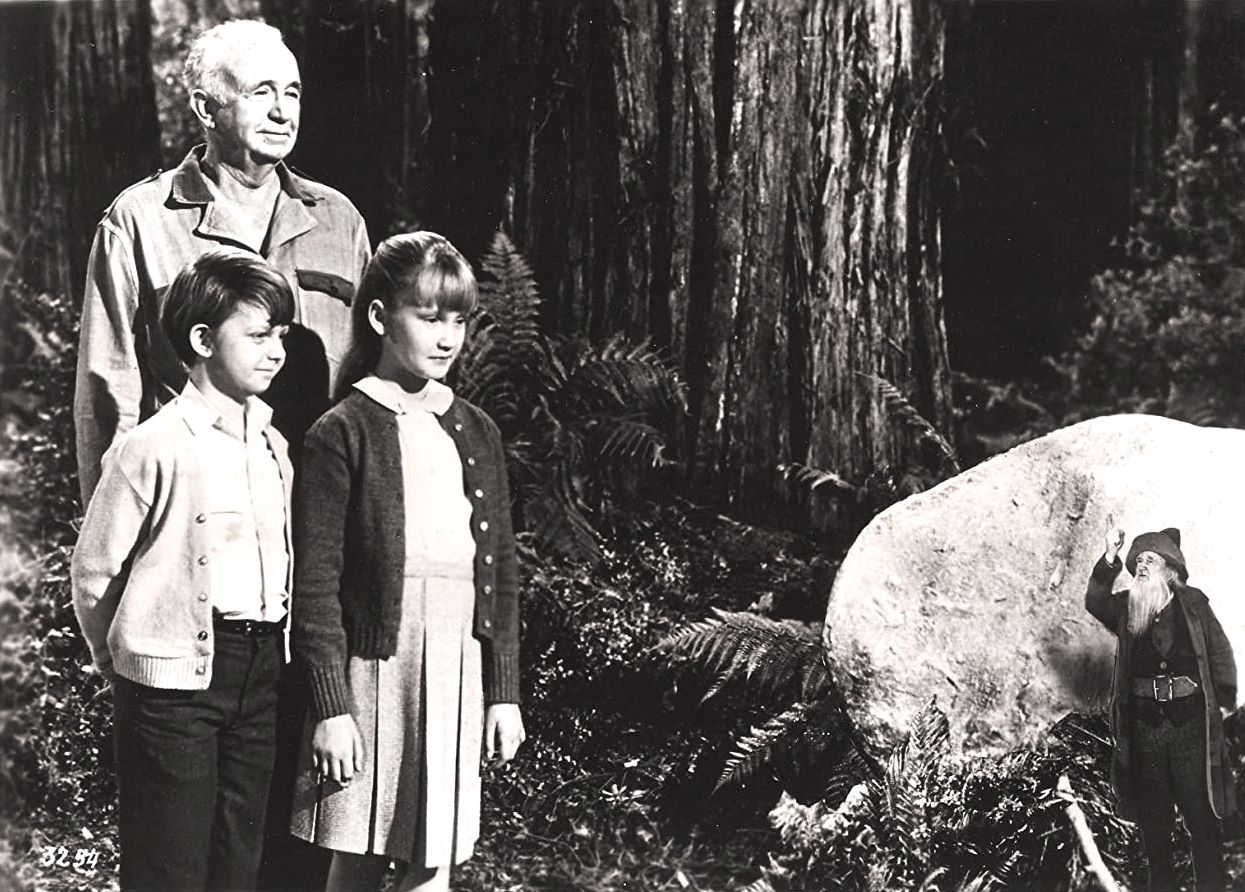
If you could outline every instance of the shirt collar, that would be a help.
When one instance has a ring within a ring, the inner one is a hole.
[[[220,429],[221,413],[191,381],[187,380],[179,399],[182,413],[193,433],[201,435],[212,429]],[[244,421],[247,433],[261,432],[269,426],[272,416],[272,408],[259,397],[250,396],[244,405]]]
[[[454,397],[452,389],[438,381],[429,379],[420,391],[413,393],[407,391],[394,381],[372,375],[355,382],[354,387],[384,407],[399,415],[418,410],[424,410],[443,416],[452,404]]]
[[[203,205],[212,203],[214,198],[202,166],[202,160],[206,151],[206,144],[201,144],[191,149],[179,166],[174,170],[170,191],[170,199],[179,204]],[[283,162],[279,162],[275,167],[284,194],[309,206],[314,206],[321,198],[310,189],[310,183],[295,173]]]

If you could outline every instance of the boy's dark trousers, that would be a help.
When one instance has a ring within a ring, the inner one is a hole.
[[[274,753],[277,684],[284,654],[281,633],[258,637],[220,630],[216,631],[212,679],[207,691],[158,690],[118,678],[115,685],[114,739],[119,796],[119,821],[121,856],[121,889],[125,892],[196,892],[200,890],[249,890],[255,888]]]

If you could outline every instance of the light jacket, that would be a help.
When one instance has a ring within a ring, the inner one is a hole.
[[[116,440],[103,458],[103,474],[89,505],[71,563],[73,606],[96,667],[107,677],[114,673],[148,687],[185,690],[205,690],[211,682],[214,641],[211,590],[208,487],[196,438],[201,435],[202,416],[186,409],[187,396],[181,395]],[[292,471],[284,438],[268,423],[263,435],[277,460],[286,497],[286,543],[293,560],[290,515]],[[286,579],[287,593],[292,583],[292,565]]]
[[[1219,707],[1234,708],[1236,701],[1236,668],[1231,646],[1204,593],[1181,582],[1172,582],[1173,597],[1186,623],[1197,659],[1204,697],[1205,773],[1208,799],[1216,815],[1222,820],[1236,811],[1236,800]],[[1110,712],[1110,724],[1114,742],[1111,777],[1121,816],[1131,820],[1136,818],[1136,793],[1131,782],[1131,735],[1133,718],[1131,714],[1131,661],[1134,639],[1128,628],[1128,592],[1112,593],[1112,585],[1123,564],[1117,559],[1112,565],[1104,559],[1099,560],[1091,575],[1085,599],[1086,609],[1115,634],[1118,640]]]
[[[291,642],[294,657],[307,669],[314,717],[322,719],[351,711],[345,670],[348,657],[387,658],[396,652],[405,574],[405,499],[420,497],[404,491],[400,438],[396,414],[356,389],[320,419],[308,432],[295,495],[295,598]],[[518,576],[509,491],[501,439],[496,425],[482,410],[457,397],[437,420],[453,441],[462,461],[464,491],[472,503],[471,530],[475,541],[473,634],[482,642],[485,703],[519,702],[519,629]]]
[[[187,374],[160,329],[159,318],[166,289],[185,266],[206,251],[224,246],[246,247],[231,230],[229,214],[216,204],[201,166],[203,146],[193,149],[176,169],[159,173],[123,191],[98,224],[88,263],[83,302],[74,409],[81,494],[85,506],[98,481],[101,457],[116,436],[148,417],[180,392]],[[295,296],[295,325],[287,342],[287,362],[265,399],[274,407],[276,425],[296,448],[303,432],[328,406],[331,381],[349,344],[349,306],[370,251],[364,220],[348,199],[336,190],[304,178],[281,164],[276,167],[281,183],[263,258],[287,277]]]

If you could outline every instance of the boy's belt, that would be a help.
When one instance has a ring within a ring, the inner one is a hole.
[[[213,616],[213,626],[215,631],[246,636],[263,638],[279,634],[284,630],[284,620],[276,622],[268,622],[245,619],[228,619],[218,616]]]
[[[1131,693],[1135,697],[1160,701],[1167,701],[1188,696],[1196,692],[1200,686],[1198,682],[1185,675],[1178,676],[1163,675],[1151,677],[1137,677],[1132,679],[1131,686]]]

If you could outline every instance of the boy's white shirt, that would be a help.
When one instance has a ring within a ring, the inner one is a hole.
[[[116,441],[104,456],[102,478],[89,504],[71,564],[74,609],[97,668],[106,675],[114,673],[140,684],[166,689],[205,689],[210,685],[214,642],[212,620],[210,540],[207,526],[211,507],[194,424],[187,415],[184,393]],[[293,555],[290,534],[290,502],[292,475],[286,440],[268,424],[262,433],[280,468],[285,504],[284,535],[288,554]],[[292,558],[287,566],[285,591],[292,590]]]
[[[183,413],[195,434],[201,462],[211,483],[206,492],[209,509],[210,565],[213,569],[210,595],[215,611],[226,618],[279,622],[287,613],[290,550],[284,533],[283,486],[278,462],[262,433],[272,419],[272,408],[255,396],[245,402],[243,439],[225,429],[221,410],[190,381],[180,395]]]

